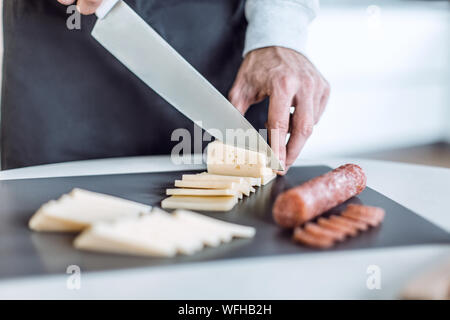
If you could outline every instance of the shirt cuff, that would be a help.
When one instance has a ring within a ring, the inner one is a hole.
[[[307,38],[307,29],[309,24],[316,16],[318,9],[318,1],[286,0],[247,0],[246,5],[246,16],[248,23],[246,34],[243,56],[255,49],[272,46],[278,46],[291,49],[304,54]]]

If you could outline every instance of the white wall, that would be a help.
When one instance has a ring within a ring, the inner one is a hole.
[[[328,108],[301,156],[312,157],[327,155],[337,155],[432,142],[450,137],[449,60],[449,29],[450,13],[445,3],[401,1],[360,1],[346,1],[356,5],[335,7],[336,2],[323,1],[320,15],[311,25],[308,53],[312,60],[329,80],[332,86],[332,93]],[[367,7],[372,3],[378,4],[378,7]]]

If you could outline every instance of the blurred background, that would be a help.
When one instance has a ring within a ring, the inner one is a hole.
[[[307,54],[330,82],[333,89],[328,108],[301,156],[307,158],[350,156],[398,161],[450,167],[450,6],[448,1],[374,0],[321,0],[321,13],[310,27],[308,50]]]
[[[331,83],[332,92],[328,108],[303,153],[302,157],[315,158],[326,156],[353,156],[436,165],[450,167],[450,27],[449,1],[376,0],[372,1],[361,0],[345,1],[321,0],[321,13],[310,27],[308,55]]]

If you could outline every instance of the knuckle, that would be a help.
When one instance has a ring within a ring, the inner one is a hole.
[[[311,91],[314,89],[315,85],[315,80],[313,76],[308,74],[309,75],[304,76],[302,80],[302,86],[305,91]]]
[[[230,101],[234,101],[237,100],[238,94],[236,89],[232,89],[232,91],[231,89],[228,95],[228,97]]]
[[[286,92],[290,92],[294,90],[298,85],[298,81],[295,77],[288,75],[282,75],[278,77],[277,82],[277,86]]]
[[[300,133],[304,136],[308,137],[312,135],[314,128],[314,122],[309,120],[304,122],[303,122],[300,127]]]
[[[287,122],[277,119],[273,120],[270,120],[268,123],[268,127],[273,130],[274,128],[275,130],[277,129],[283,132],[287,132],[289,128],[289,124]]]

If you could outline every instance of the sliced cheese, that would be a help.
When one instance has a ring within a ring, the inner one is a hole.
[[[230,177],[227,179],[209,179],[209,177],[195,174],[190,175],[188,174],[184,174],[181,181],[177,180],[175,182],[175,186],[192,185],[194,186],[197,185],[204,187],[210,186],[214,188],[217,185],[226,185],[232,182],[231,188],[243,193],[247,196],[249,196],[251,191],[255,192],[253,188],[248,182],[248,181],[243,178],[239,177]]]
[[[161,201],[161,207],[165,209],[186,209],[190,210],[213,211],[229,211],[236,205],[237,201],[237,197],[224,196],[220,197],[210,196],[211,197],[189,196],[171,196]]]
[[[175,187],[186,188],[194,188],[217,189],[232,189],[242,193],[249,197],[251,187],[246,181],[242,181],[242,183],[239,183],[228,181],[192,180],[175,180]]]
[[[189,233],[189,236],[195,236],[200,238],[204,245],[212,247],[218,247],[222,242],[226,242],[231,241],[231,235],[229,234],[224,235],[223,233],[219,233],[214,230],[206,228],[193,224],[186,224],[184,220],[180,220],[174,214],[170,215],[176,223],[176,224]],[[154,208],[151,213],[157,213],[159,212],[168,214],[163,210],[158,208]]]
[[[181,180],[175,180],[175,187],[186,188],[192,188],[213,189],[236,189],[236,183],[228,181],[217,181],[201,180],[197,181]]]
[[[242,192],[247,195],[251,192],[255,192],[255,190],[252,183],[256,181],[249,180],[252,178],[245,177],[229,176],[196,174],[185,174],[181,177],[183,181],[226,181],[233,182],[239,185],[238,189]]]
[[[37,231],[58,231],[62,232],[69,231],[80,231],[94,223],[100,221],[108,221],[124,217],[133,217],[150,212],[151,208],[150,206],[127,200],[111,196],[78,189],[74,189],[71,193],[64,195],[57,200],[51,201],[45,204],[34,214],[29,223],[30,228]]]
[[[261,178],[245,177],[229,176],[212,174],[207,172],[203,172],[195,175],[183,175],[183,180],[185,176],[188,176],[186,180],[191,179],[195,176],[200,177],[204,177],[201,179],[208,180],[212,180],[216,179],[220,181],[228,181],[226,180],[232,181],[232,180],[237,178],[241,178],[245,180],[252,186],[260,186],[261,184]]]
[[[168,241],[172,241],[175,245],[178,252],[182,254],[190,255],[194,253],[203,249],[204,245],[203,240],[200,234],[193,233],[187,228],[180,223],[170,214],[164,211],[159,209],[160,210],[153,210],[151,215],[151,219],[152,227],[157,228],[157,232],[164,233],[162,234],[169,237]],[[140,221],[139,224],[143,224]]]
[[[69,223],[76,223],[82,225],[87,226],[98,221],[113,220],[124,217],[131,216],[138,216],[143,213],[139,208],[133,207],[111,205],[92,202],[76,200],[68,198],[62,198],[51,205],[45,208],[44,214],[51,217],[60,219]]]
[[[203,189],[181,188],[175,188],[173,189],[167,189],[166,192],[167,195],[173,195],[196,196],[236,196],[240,198],[241,200],[242,196],[242,193],[236,190],[232,189]]]
[[[223,221],[205,216],[194,212],[183,210],[176,210],[174,213],[175,217],[184,221],[189,224],[203,225],[207,229],[221,229],[226,230],[231,233],[233,237],[246,238],[253,238],[256,232],[255,228],[246,226],[239,225]]]
[[[53,200],[48,203],[43,205],[32,217],[29,222],[29,228],[35,231],[44,232],[75,232],[81,230],[85,227],[85,224],[81,224],[67,221],[59,219],[55,217],[49,216],[45,214],[46,208],[54,205],[55,200]]]
[[[205,245],[216,247],[222,243],[231,241],[233,237],[248,238],[254,237],[255,229],[251,227],[242,226],[222,221],[184,210],[178,210],[172,215],[155,207],[149,215],[133,218],[125,218],[110,222],[98,222],[75,239],[74,244],[76,248],[84,250],[146,256],[172,257],[179,253],[190,255],[203,249]]]
[[[95,203],[106,206],[111,207],[116,207],[118,208],[123,207],[128,209],[126,210],[132,210],[139,211],[143,213],[147,213],[151,211],[151,206],[118,197],[100,193],[90,191],[77,188],[74,188],[68,195],[74,199],[88,203]]]
[[[136,219],[122,219],[112,223],[104,222],[97,223],[85,231],[75,239],[74,245],[77,249],[125,254],[168,257],[175,256],[178,250],[174,241],[162,232],[157,229],[158,225],[154,223],[153,218],[148,216]]]

